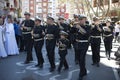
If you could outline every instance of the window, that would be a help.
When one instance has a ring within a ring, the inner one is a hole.
[[[47,6],[47,3],[43,3],[43,6]]]
[[[36,9],[36,13],[42,13],[42,11],[41,6],[40,8],[37,4]]]
[[[33,1],[30,1],[31,4],[33,4]]]
[[[40,7],[42,7],[42,3],[40,3],[36,4]]]
[[[48,0],[48,2],[52,2],[52,0]]]
[[[48,7],[52,8],[50,7],[52,7],[52,3],[48,3]]]
[[[60,10],[58,9],[56,9],[56,13],[59,13]]]
[[[47,12],[47,9],[45,8],[44,7],[43,12]]]
[[[36,0],[36,2],[42,2],[42,0]]]
[[[46,1],[48,0],[44,0],[42,1]]]
[[[29,4],[29,2],[27,1],[25,1],[24,4]]]
[[[52,13],[52,9],[48,9],[48,12],[51,13]]]

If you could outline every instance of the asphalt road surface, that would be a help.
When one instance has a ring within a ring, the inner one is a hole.
[[[0,59],[0,80],[76,80],[78,79],[79,69],[79,65],[75,65],[74,60],[74,51],[73,49],[69,49],[68,52],[67,59],[70,69],[66,71],[62,71],[60,75],[59,73],[58,75],[57,70],[51,73],[50,71],[49,73],[49,67],[50,67],[47,56],[46,55],[46,51],[44,46],[42,51],[45,61],[43,69],[40,69],[33,66],[36,64],[36,56],[34,50],[33,51],[34,61],[33,61],[29,64],[23,64],[26,55],[25,52],[23,52],[16,56],[10,56],[4,59]],[[119,45],[118,43],[113,43],[112,55],[112,59],[110,60],[108,60],[105,56],[105,51],[103,43],[101,45],[101,50],[100,55],[101,53],[101,58],[100,67],[96,67],[91,65],[92,62],[91,57],[91,51],[90,46],[87,53],[86,60],[86,64],[88,75],[83,79],[86,80],[120,80],[118,76],[115,68],[119,67],[115,64],[114,55],[114,53],[117,49]],[[55,60],[57,68],[59,63],[59,56],[57,52],[57,48],[56,47],[55,52],[56,55]]]

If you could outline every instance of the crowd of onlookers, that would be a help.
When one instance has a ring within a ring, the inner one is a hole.
[[[17,29],[20,27],[18,23],[16,23],[16,20],[12,20],[14,19],[10,16],[6,17],[7,18],[0,17],[0,34],[1,32],[0,37],[0,57],[3,57],[1,58],[6,57],[10,55],[15,55],[19,54],[19,50],[16,39],[17,39],[17,38],[16,34],[17,36],[19,32],[17,32],[21,30]]]

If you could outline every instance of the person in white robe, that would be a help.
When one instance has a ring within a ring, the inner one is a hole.
[[[6,30],[5,35],[6,39],[5,44],[6,51],[8,55],[15,55],[19,54],[19,51],[15,37],[14,24],[13,26],[12,19],[11,18],[7,18],[6,25]]]
[[[5,39],[4,32],[3,21],[1,17],[0,20],[0,57],[5,58],[3,57],[7,57],[7,55],[4,44]]]

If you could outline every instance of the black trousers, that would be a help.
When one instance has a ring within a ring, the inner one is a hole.
[[[88,42],[84,42],[80,43],[82,42],[77,42],[78,47],[77,50],[78,54],[79,52],[78,57],[80,70],[79,76],[82,77],[87,74],[87,71],[85,66],[85,62],[86,60],[85,59],[87,50],[88,50],[89,43]]]
[[[20,36],[20,51],[24,51],[25,49],[25,41],[24,36]]]
[[[45,63],[44,62],[44,60],[42,54],[42,49],[44,42],[44,40],[40,40],[42,41],[34,41],[34,46],[37,58],[38,65]]]
[[[107,55],[110,57],[111,52],[112,42],[113,36],[109,36],[111,37],[105,37],[104,39],[104,43],[106,54]]]
[[[78,62],[79,61],[78,57],[79,59],[78,55],[79,53],[79,49],[77,49],[78,45],[77,47],[78,42],[77,44],[76,42],[74,43],[73,44],[75,55],[75,59],[74,57],[75,62]]]
[[[68,64],[66,59],[67,51],[68,50],[61,50],[63,51],[59,50],[60,62],[58,68],[58,70],[61,70],[63,66],[66,68],[68,68]]]
[[[24,43],[25,41],[24,45],[25,43],[26,53],[27,51],[26,61],[28,62],[33,60],[32,54],[33,44],[33,40],[31,34],[27,34],[25,35],[24,36]]]
[[[100,61],[100,49],[101,39],[99,38],[91,38],[91,43],[92,55],[92,59],[93,63],[99,63]]]
[[[55,52],[56,40],[54,39],[50,39],[52,40],[46,40],[46,46],[47,54],[51,68],[55,68]]]
[[[118,39],[119,32],[116,32],[115,35],[115,43]]]
[[[75,61],[76,62],[80,61],[78,60],[78,56],[79,52],[77,50],[75,46],[76,46],[74,42],[73,46],[74,46],[75,58],[74,57]]]

